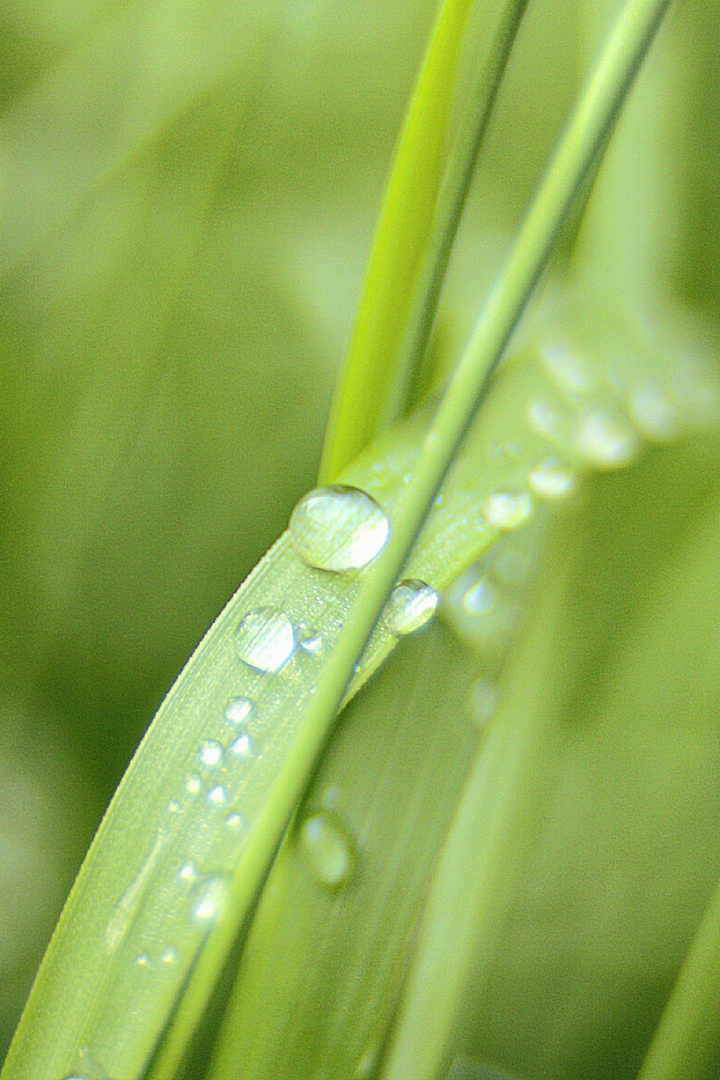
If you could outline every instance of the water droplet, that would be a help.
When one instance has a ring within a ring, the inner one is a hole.
[[[254,750],[254,744],[248,733],[242,733],[231,745],[230,752],[237,757],[241,757],[248,758],[253,756]]]
[[[498,696],[497,686],[488,678],[482,677],[476,681],[471,690],[470,700],[472,717],[478,726],[484,726],[491,717],[496,707]]]
[[[576,394],[589,393],[596,385],[596,376],[587,360],[577,355],[566,345],[559,343],[554,343],[546,345],[542,352],[542,360],[545,370],[556,385],[565,393]]]
[[[307,653],[311,655],[318,655],[322,650],[323,644],[321,636],[316,634],[312,634],[304,638],[300,641],[301,648]]]
[[[220,913],[225,903],[228,892],[228,884],[226,879],[220,876],[208,875],[201,878],[195,886],[191,895],[191,917],[194,922],[201,924],[211,924]]]
[[[201,743],[198,753],[198,758],[201,765],[208,769],[212,769],[221,763],[224,752],[223,746],[218,742],[214,740],[206,740]]]
[[[631,394],[628,406],[632,421],[639,432],[649,440],[659,442],[670,441],[678,435],[680,426],[678,412],[672,400],[662,388],[651,382],[646,382],[635,388]]]
[[[289,619],[281,612],[269,607],[264,607],[247,613],[238,626],[235,637],[236,647],[239,658],[249,666],[263,673],[276,673],[284,667],[295,651],[296,642],[294,629]]]
[[[622,467],[634,459],[639,451],[639,443],[635,432],[619,417],[605,410],[593,410],[586,413],[580,418],[576,438],[578,448],[589,461],[597,467],[609,469]]]
[[[136,966],[143,968],[147,968],[150,966],[151,962],[150,956],[144,952],[135,957],[135,961]]]
[[[532,513],[532,500],[529,494],[522,492],[498,491],[492,493],[484,500],[482,508],[485,517],[489,524],[501,529],[516,529],[528,521]]]
[[[179,868],[177,872],[178,879],[184,882],[194,882],[198,876],[198,870],[195,864],[191,861],[185,861]]]
[[[465,612],[471,616],[479,616],[491,611],[497,601],[497,592],[486,579],[482,578],[466,591],[462,599],[462,606]]]
[[[329,785],[324,791],[321,798],[322,806],[327,810],[337,810],[342,800],[342,794],[340,788],[336,785]]]
[[[241,832],[245,826],[245,818],[238,812],[231,812],[225,819],[224,824],[228,831],[234,834]]]
[[[196,774],[191,774],[186,781],[185,786],[186,791],[191,795],[197,795],[202,789],[202,778]]]
[[[242,696],[238,696],[231,699],[227,704],[224,711],[225,719],[230,723],[237,725],[244,724],[251,716],[255,708],[254,702],[250,698]]]
[[[164,966],[169,967],[176,963],[178,961],[179,957],[177,950],[172,947],[166,947],[160,955],[160,961]]]
[[[562,418],[559,410],[551,403],[543,399],[532,399],[528,406],[528,419],[531,426],[538,434],[552,439],[559,438],[562,425]]]
[[[427,624],[432,618],[436,611],[438,603],[438,594],[432,587],[417,579],[406,579],[395,586],[384,608],[383,619],[390,632],[399,637],[415,632]]]
[[[316,489],[304,497],[296,506],[290,521],[290,536],[295,553],[307,564],[318,569],[337,572],[361,569],[370,563],[384,547],[389,535],[389,521],[381,508],[368,494],[354,487],[335,485]]]
[[[173,814],[177,813],[182,809],[180,804],[177,800],[173,799],[168,802],[167,807],[168,812]]]
[[[212,806],[217,808],[225,806],[228,800],[228,794],[226,789],[221,785],[216,785],[208,791],[207,800],[210,804]]]
[[[305,819],[300,830],[302,849],[312,871],[317,880],[323,885],[329,888],[336,888],[345,884],[353,872],[355,859],[353,845],[351,841],[337,819],[324,812]]]
[[[571,494],[575,487],[575,477],[571,470],[564,465],[556,458],[548,458],[535,466],[529,475],[528,480],[531,490],[539,497],[552,499],[563,498]]]

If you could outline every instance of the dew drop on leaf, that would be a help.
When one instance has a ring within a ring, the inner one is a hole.
[[[575,477],[572,471],[568,468],[557,458],[548,458],[536,465],[529,474],[528,481],[530,487],[534,494],[541,498],[556,499],[565,497],[571,494],[575,487]]]
[[[416,579],[406,579],[398,584],[393,590],[388,600],[383,613],[383,619],[387,627],[394,635],[403,636],[419,630],[431,620],[438,606],[438,594],[433,588],[424,582]]]
[[[221,785],[216,785],[208,791],[207,798],[208,803],[214,808],[220,808],[226,805],[228,798],[227,790]]]
[[[224,751],[222,745],[218,742],[214,740],[204,740],[201,744],[198,753],[198,757],[200,765],[207,769],[211,769],[220,764],[223,758]]]
[[[605,410],[590,410],[582,415],[577,428],[576,441],[578,449],[591,464],[604,469],[620,468],[630,463],[637,455],[640,448],[637,436],[633,429],[619,417]]]
[[[338,572],[362,569],[378,555],[388,539],[390,528],[388,519],[381,507],[364,491],[350,486],[334,485],[315,489],[307,494],[295,507],[290,520],[290,538],[295,553],[308,565],[317,569]]]
[[[221,912],[227,898],[228,890],[228,885],[226,877],[211,875],[201,877],[194,887],[191,896],[191,918],[193,922],[200,924],[211,924]]]
[[[235,757],[248,758],[252,757],[254,753],[254,746],[250,735],[244,732],[237,737],[230,747],[230,751]]]
[[[231,699],[225,707],[224,714],[226,720],[230,723],[236,725],[240,725],[246,722],[251,716],[255,708],[254,703],[250,698],[243,696],[238,696]]]
[[[489,524],[498,528],[508,530],[518,528],[528,521],[532,513],[532,500],[530,495],[525,492],[497,491],[492,493],[484,500],[482,509],[485,518]]]
[[[269,607],[263,607],[248,613],[241,621],[236,631],[235,639],[237,654],[242,661],[259,672],[268,673],[276,673],[284,667],[293,655],[296,645],[295,631],[288,617],[281,612]]]
[[[329,888],[338,888],[345,884],[352,874],[355,862],[354,845],[342,826],[337,819],[328,813],[322,812],[306,819],[301,826],[300,833],[301,848],[306,861],[315,879],[323,886]]]

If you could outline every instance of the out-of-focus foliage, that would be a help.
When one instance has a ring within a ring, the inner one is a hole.
[[[7,1041],[65,892],[99,816],[154,709],[212,616],[285,524],[293,503],[313,483],[332,382],[346,339],[393,142],[434,8],[432,0],[126,0],[9,0],[0,11],[0,642],[0,1048]],[[496,976],[493,1023],[482,1036],[468,1035],[461,1049],[524,1066],[531,1060],[512,1023],[519,997],[546,1048],[540,1064],[583,1033],[593,1002],[584,998],[575,1016],[546,1016],[551,997],[530,992],[542,978],[557,994],[572,962],[598,973],[596,987],[616,985],[609,967],[630,934],[651,954],[675,910],[642,931],[611,917],[623,889],[653,881],[629,865],[626,877],[587,854],[586,833],[595,830],[595,811],[573,797],[594,760],[578,737],[528,892],[516,902],[517,933],[503,952],[510,960]],[[629,214],[616,220],[638,224],[656,176],[669,194],[642,255],[646,279],[660,273],[682,298],[699,305],[712,333],[720,322],[720,13],[712,0],[691,0],[672,16],[645,82],[670,72],[659,138],[636,133],[618,154],[617,177],[628,179]],[[536,0],[518,44],[452,271],[435,345],[442,367],[460,344],[579,82],[583,60],[613,4]],[[704,778],[702,753],[692,755],[686,783],[674,758],[671,716],[662,720],[667,749],[641,777],[631,767],[647,762],[655,724],[642,705],[621,772],[636,801],[651,804],[644,835],[652,842],[653,787],[698,815],[713,781]],[[667,990],[700,905],[694,898],[656,972],[647,972],[652,996]],[[610,272],[632,279],[639,264],[626,256],[627,230],[608,244]],[[603,881],[610,932],[603,934],[581,901]],[[572,923],[564,937],[562,919],[538,940],[527,928],[552,907]],[[578,849],[587,855],[569,899],[558,885]],[[608,795],[605,815],[613,837],[632,830]],[[639,867],[653,855],[653,845],[624,846],[619,848]],[[610,1017],[636,1007],[629,998],[595,1003]],[[652,526],[642,516],[630,529],[640,551]],[[606,238],[613,225],[613,202],[596,217]],[[700,634],[685,611],[672,633]],[[631,693],[652,702],[652,693],[641,683]],[[636,648],[604,628],[617,648]]]

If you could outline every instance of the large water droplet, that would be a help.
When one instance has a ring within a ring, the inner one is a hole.
[[[292,624],[285,614],[272,608],[264,607],[247,613],[238,626],[235,637],[237,654],[247,665],[263,673],[275,673],[281,670],[292,656],[296,645],[295,633]]]
[[[394,635],[401,636],[415,632],[427,624],[435,614],[438,604],[438,594],[432,587],[417,579],[406,579],[398,584],[393,590],[385,606],[383,617],[385,624]]]
[[[324,886],[330,888],[337,888],[346,883],[353,871],[355,859],[353,844],[338,820],[329,814],[323,812],[306,819],[301,826],[300,833],[302,848],[307,861],[316,879]]]
[[[530,473],[528,479],[529,485],[534,494],[542,498],[554,499],[563,498],[571,494],[575,487],[575,477],[571,470],[564,465],[556,458],[549,458],[536,465]]]
[[[498,491],[492,493],[484,500],[482,508],[484,516],[489,524],[501,529],[510,530],[521,526],[528,521],[532,513],[532,498],[525,492]]]
[[[200,745],[198,752],[198,758],[200,765],[207,769],[213,769],[221,763],[224,753],[223,746],[215,740],[204,740]]]
[[[619,417],[605,410],[600,409],[587,412],[580,418],[576,437],[578,449],[594,465],[601,468],[610,469],[623,467],[633,460],[639,451],[639,443],[635,432]]]
[[[191,894],[191,917],[194,922],[200,924],[211,924],[220,913],[226,901],[228,893],[228,882],[223,876],[208,875],[203,877],[198,881]]]
[[[225,718],[228,722],[238,726],[244,724],[251,716],[255,708],[254,703],[250,698],[243,696],[238,696],[231,699],[227,704],[224,711]]]
[[[295,552],[303,561],[314,568],[337,572],[362,569],[379,554],[389,536],[389,522],[381,507],[366,493],[354,487],[334,485],[316,489],[307,494],[296,506],[290,521],[290,537]]]

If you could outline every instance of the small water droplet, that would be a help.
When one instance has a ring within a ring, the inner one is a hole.
[[[232,812],[225,817],[224,824],[228,831],[234,834],[241,832],[245,826],[245,818],[238,812]]]
[[[204,740],[200,745],[198,752],[198,758],[201,765],[208,769],[212,769],[219,765],[223,758],[224,750],[222,745],[215,740]]]
[[[542,352],[542,360],[545,370],[556,385],[565,393],[578,394],[589,393],[596,385],[596,376],[587,360],[574,353],[567,345],[560,343],[553,343],[545,346]]]
[[[191,774],[186,781],[185,786],[186,791],[191,795],[197,795],[202,789],[202,778],[196,774]]]
[[[191,917],[194,922],[201,924],[211,924],[220,913],[226,901],[228,892],[228,884],[226,879],[220,876],[208,875],[201,878],[195,886],[191,895]]]
[[[575,487],[575,477],[572,471],[556,458],[549,458],[537,464],[529,474],[528,480],[531,490],[539,497],[552,499],[563,498],[571,494]]]
[[[253,756],[254,752],[254,746],[253,741],[248,733],[241,733],[231,745],[230,752],[237,757],[249,758]]]
[[[151,959],[148,953],[144,952],[135,957],[135,965],[142,968],[149,968],[151,965]]]
[[[496,684],[486,677],[482,677],[476,681],[471,689],[470,700],[472,717],[478,726],[483,726],[489,721],[497,705],[498,693]]]
[[[518,528],[528,521],[532,513],[533,504],[530,495],[524,492],[497,491],[490,494],[484,501],[482,507],[484,515],[489,524],[498,528],[508,530]]]
[[[415,632],[427,624],[436,612],[439,598],[437,592],[429,585],[417,579],[406,579],[395,586],[384,608],[383,619],[390,632],[399,637]]]
[[[236,648],[239,658],[249,666],[263,673],[277,673],[286,665],[295,651],[296,643],[295,634],[292,624],[285,614],[272,608],[264,607],[250,612],[241,620],[235,635]]]
[[[552,439],[559,438],[562,425],[562,418],[559,410],[551,403],[543,399],[532,399],[528,406],[528,419],[531,426],[538,434]]]
[[[254,703],[250,698],[242,696],[238,696],[231,699],[225,707],[224,714],[226,720],[235,725],[241,725],[248,721],[255,709]]]
[[[173,965],[178,961],[179,957],[177,950],[172,947],[166,947],[160,955],[160,961],[164,966],[169,967]]]
[[[311,655],[317,655],[322,652],[323,644],[321,636],[317,634],[313,634],[303,638],[300,642],[301,648],[307,653]]]
[[[225,806],[228,800],[228,794],[226,789],[221,785],[216,785],[208,791],[207,800],[210,805],[216,808]]]
[[[595,466],[608,469],[619,468],[629,463],[636,457],[640,447],[636,434],[620,417],[605,410],[593,410],[584,414],[579,421],[576,438],[578,449]]]
[[[389,535],[389,521],[382,509],[368,494],[357,488],[340,485],[317,488],[304,497],[296,506],[290,521],[290,537],[295,552],[306,564],[317,569],[338,572],[362,569],[376,557],[385,545]]]
[[[180,804],[177,800],[173,799],[168,802],[167,807],[168,812],[174,814],[180,812],[181,808]]]
[[[482,616],[492,610],[498,599],[496,590],[485,578],[481,578],[466,591],[462,599],[462,606],[465,612],[471,616]]]
[[[178,879],[184,882],[194,882],[198,876],[198,870],[196,866],[192,861],[188,860],[180,866],[177,872]]]
[[[337,888],[345,884],[353,872],[355,859],[353,844],[338,820],[329,814],[322,812],[306,819],[300,829],[302,850],[316,879],[324,886],[330,888]]]
[[[634,388],[630,396],[628,406],[631,418],[637,430],[649,440],[660,442],[670,441],[678,435],[680,426],[678,412],[672,400],[662,388],[648,381]]]
[[[324,809],[329,810],[337,810],[340,805],[342,798],[341,788],[334,784],[327,787],[322,794],[321,802]]]

